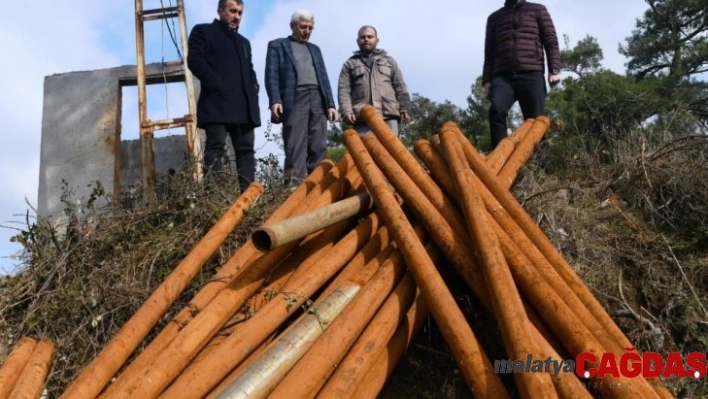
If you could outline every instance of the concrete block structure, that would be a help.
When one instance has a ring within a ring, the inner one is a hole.
[[[140,186],[140,151],[139,140],[121,141],[121,115],[122,87],[137,85],[136,68],[133,64],[109,69],[75,72],[46,76],[44,83],[44,93],[38,202],[38,216],[54,220],[62,217],[64,205],[61,201],[65,181],[75,198],[87,198],[93,190],[91,184],[99,180],[107,192],[119,195],[123,186]],[[155,139],[156,174],[183,167],[187,157],[187,150],[184,136],[172,136]],[[181,66],[165,67],[160,63],[146,65],[147,84],[182,82]],[[198,96],[198,82],[195,78],[195,88]]]

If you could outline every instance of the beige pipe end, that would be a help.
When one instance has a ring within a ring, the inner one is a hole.
[[[251,236],[252,242],[255,248],[261,252],[265,252],[274,249],[277,245],[277,235],[275,231],[267,226],[263,226],[253,232]]]

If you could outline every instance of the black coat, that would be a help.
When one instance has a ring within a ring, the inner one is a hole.
[[[545,6],[540,4],[528,2],[524,0],[519,0],[513,4],[506,5],[489,16],[487,21],[485,45],[485,56],[483,70],[483,82],[489,82],[493,76],[502,73],[521,71],[538,71],[543,72],[545,68],[544,57],[544,49],[548,62],[548,68],[551,73],[555,70],[560,70],[561,64],[559,46],[554,24]]]
[[[259,84],[253,67],[250,41],[240,34],[229,30],[227,25],[215,19],[211,24],[197,24],[191,31],[188,42],[188,68],[201,82],[201,90],[197,105],[197,122],[200,127],[214,123],[231,123],[246,124],[253,128],[261,126],[258,99]]]

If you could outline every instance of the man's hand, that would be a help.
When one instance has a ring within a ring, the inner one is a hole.
[[[354,125],[356,121],[356,117],[354,113],[349,113],[344,118],[346,123],[350,125]]]
[[[485,98],[489,98],[490,88],[490,82],[485,82],[483,86],[484,88],[484,94]]]
[[[276,121],[279,120],[283,113],[283,111],[282,104],[278,103],[271,105],[271,119]]]
[[[548,78],[549,85],[552,87],[556,86],[560,81],[560,74],[550,74]]]
[[[406,124],[410,122],[411,118],[410,114],[406,111],[402,111],[401,114],[401,119],[404,124]]]
[[[335,108],[329,108],[328,111],[328,118],[329,122],[335,122],[337,119],[337,112]]]

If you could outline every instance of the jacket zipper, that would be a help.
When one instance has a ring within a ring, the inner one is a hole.
[[[373,106],[373,89],[372,85],[373,79],[373,74],[374,66],[376,61],[374,57],[373,55],[372,58],[369,73],[369,98],[368,103]]]

